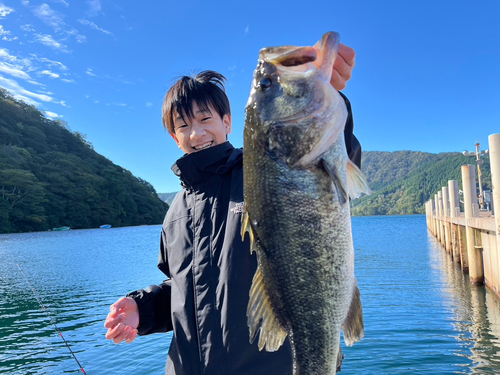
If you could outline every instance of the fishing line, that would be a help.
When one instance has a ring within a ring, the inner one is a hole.
[[[62,333],[57,326],[46,308],[43,304],[38,294],[28,280],[25,274],[19,265],[20,264],[16,264],[24,278],[27,283],[33,292],[41,308],[45,311],[56,331],[62,339],[66,345],[72,355],[80,368],[79,373],[80,371],[84,374],[87,375],[84,369],[76,357],[76,356],[72,350],[68,343],[65,339]]]

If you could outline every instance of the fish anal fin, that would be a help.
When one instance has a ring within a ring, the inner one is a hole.
[[[362,305],[361,306],[360,293],[358,288],[355,284],[353,291],[351,303],[347,317],[342,325],[344,340],[347,346],[352,346],[354,342],[360,341],[364,335],[364,327]]]
[[[253,343],[260,330],[260,336],[258,342],[258,346],[259,350],[265,349],[269,352],[277,351],[283,343],[287,335],[286,331],[280,325],[273,311],[266,291],[262,273],[260,266],[259,266],[254,276],[250,292],[250,298],[247,310],[247,315],[250,337],[250,343]]]
[[[337,194],[339,198],[339,201],[342,205],[346,203],[348,198],[348,194],[345,186],[337,169],[334,165],[330,165],[323,159],[320,160],[321,166],[329,176],[330,176],[337,191]]]
[[[353,199],[358,198],[363,193],[367,194],[367,195],[371,194],[371,190],[366,179],[359,168],[350,160],[348,160],[347,169],[347,189],[349,196]]]

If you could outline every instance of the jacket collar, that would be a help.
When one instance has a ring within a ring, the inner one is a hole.
[[[231,168],[241,157],[242,151],[234,148],[231,143],[227,141],[219,145],[194,153],[186,154],[182,157],[172,166],[172,170],[176,175],[180,177],[183,187],[195,187],[208,179],[215,174],[222,174]]]

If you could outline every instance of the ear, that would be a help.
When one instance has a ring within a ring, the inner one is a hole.
[[[227,135],[229,135],[231,133],[232,129],[232,119],[230,114],[225,114],[223,118],[223,123],[225,128],[226,134]]]
[[[179,143],[179,140],[177,138],[174,133],[169,133],[172,137],[178,146],[180,149],[181,147]]]

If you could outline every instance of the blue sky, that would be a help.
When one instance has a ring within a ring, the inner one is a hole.
[[[499,0],[471,1],[343,1],[325,0],[305,2],[281,1],[195,1],[63,0],[27,1],[0,0],[0,85],[17,97],[42,109],[49,116],[67,121],[71,129],[85,134],[98,152],[134,174],[152,183],[158,192],[179,191],[181,186],[169,168],[182,154],[161,125],[161,107],[164,95],[177,76],[207,69],[217,70],[228,78],[227,90],[233,112],[233,131],[229,140],[237,147],[243,147],[244,107],[248,97],[252,75],[260,48],[281,45],[312,45],[327,31],[339,31],[343,42],[357,50],[356,66],[345,93],[352,102],[356,134],[366,151],[414,150],[435,153],[447,151],[473,150],[477,138],[486,149],[488,135],[500,132],[500,4]]]

